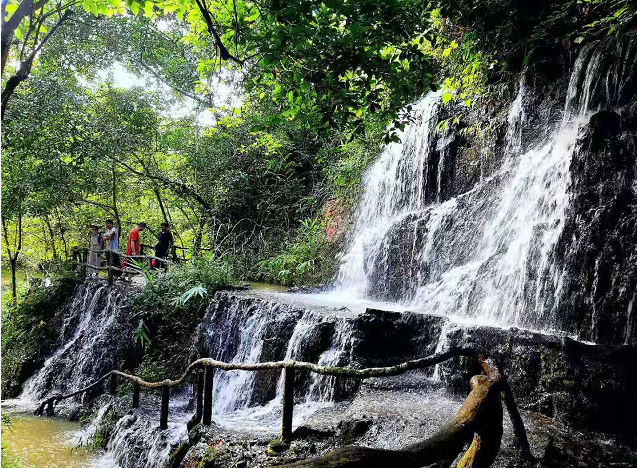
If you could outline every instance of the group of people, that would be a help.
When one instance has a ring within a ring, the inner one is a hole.
[[[140,233],[147,228],[147,224],[143,222],[139,223],[129,232],[126,249],[126,258],[122,261],[120,260],[119,247],[119,234],[114,225],[113,220],[109,219],[105,222],[106,231],[102,232],[98,223],[90,224],[89,253],[87,262],[89,265],[88,274],[91,276],[98,276],[101,263],[101,250],[107,250],[106,258],[108,265],[124,269],[128,261],[128,257],[140,255],[141,245]],[[155,247],[155,257],[162,259],[166,259],[174,242],[172,234],[169,228],[169,224],[164,222],[158,235],[158,241]],[[153,261],[154,266],[160,267],[165,266],[165,262],[158,262],[164,265],[156,265]],[[117,277],[121,276],[121,272],[114,272]]]

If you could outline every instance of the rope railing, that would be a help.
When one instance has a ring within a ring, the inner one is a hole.
[[[52,416],[56,404],[63,400],[79,395],[97,387],[101,383],[110,378],[109,392],[114,396],[117,391],[117,379],[119,378],[133,382],[133,408],[138,408],[141,387],[152,389],[162,389],[162,402],[160,414],[160,426],[162,430],[167,428],[170,388],[182,385],[188,376],[198,370],[196,412],[190,424],[197,424],[203,420],[203,424],[210,425],[212,418],[212,403],[214,370],[264,371],[282,369],[284,378],[281,436],[284,440],[290,440],[292,433],[293,399],[295,371],[307,371],[323,375],[347,378],[362,379],[373,377],[387,377],[399,375],[409,371],[430,367],[459,356],[475,356],[479,353],[471,349],[455,348],[450,350],[436,353],[426,357],[408,361],[392,366],[357,369],[350,367],[331,367],[303,361],[281,361],[254,363],[229,363],[209,358],[201,358],[190,363],[182,375],[175,380],[167,379],[155,382],[148,382],[135,375],[116,370],[110,371],[86,387],[64,395],[54,395],[41,402],[35,414],[41,415],[45,412]]]

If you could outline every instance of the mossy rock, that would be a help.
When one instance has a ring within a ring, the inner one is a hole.
[[[226,450],[222,448],[214,447],[209,447],[204,454],[201,459],[198,465],[198,468],[217,468],[228,467],[232,466],[232,455]]]
[[[281,437],[279,437],[269,442],[267,453],[269,455],[277,455],[287,450],[290,446],[289,442],[284,441]]]

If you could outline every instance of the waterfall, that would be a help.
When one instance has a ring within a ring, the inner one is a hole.
[[[230,320],[224,326],[228,327],[222,334],[222,338],[218,346],[219,351],[227,351],[236,345],[236,351],[230,360],[234,362],[247,363],[257,363],[262,350],[267,321],[269,320],[268,309],[258,310],[246,317],[246,312],[251,313],[238,304],[230,312]],[[254,384],[255,373],[242,371],[229,371],[225,372],[216,372],[214,380],[214,413],[227,413],[248,405]],[[236,340],[236,335],[230,332],[229,327],[234,327],[240,330],[237,344],[230,340]]]
[[[450,316],[470,318],[489,323],[521,326],[536,329],[550,330],[558,328],[555,314],[559,304],[562,271],[555,261],[555,247],[564,226],[565,213],[569,205],[570,165],[580,131],[587,123],[594,108],[595,92],[603,77],[602,54],[595,42],[583,48],[575,61],[560,119],[547,115],[541,129],[533,135],[524,135],[528,89],[522,79],[518,93],[507,112],[507,128],[500,168],[477,182],[472,189],[447,200],[440,196],[441,170],[447,159],[444,151],[438,160],[438,181],[427,176],[436,141],[436,124],[441,107],[439,93],[429,93],[418,103],[414,122],[405,129],[401,142],[388,145],[364,177],[364,191],[347,250],[343,255],[337,282],[340,292],[362,299],[393,300],[411,309]],[[439,196],[432,198],[425,195],[435,190]]]
[[[59,347],[44,363],[43,367],[25,382],[20,399],[35,401],[52,392],[66,393],[81,388],[91,381],[98,378],[114,366],[113,351],[118,345],[109,340],[107,330],[113,326],[121,298],[119,294],[110,294],[104,285],[90,284],[79,288],[66,310],[60,335]]]
[[[318,364],[322,366],[332,367],[348,365],[351,360],[349,353],[351,350],[351,343],[353,339],[353,328],[351,322],[344,320],[339,320],[335,326],[335,332],[332,338],[330,348],[322,353],[318,360]],[[306,395],[306,402],[315,401],[326,403],[336,401],[337,385],[343,381],[333,376],[329,376],[312,373],[310,385]]]
[[[425,208],[424,188],[427,180],[427,163],[430,147],[430,139],[434,131],[441,93],[431,93],[414,106],[414,120],[400,136],[402,142],[389,144],[368,172],[365,181],[365,190],[359,207],[355,233],[349,250],[343,257],[343,262],[339,274],[340,283],[357,295],[363,295],[369,288],[368,271],[373,268],[373,262],[378,258],[388,255],[388,246],[383,242],[389,229],[412,212],[418,212]]]

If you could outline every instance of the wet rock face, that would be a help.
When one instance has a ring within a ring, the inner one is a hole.
[[[352,321],[355,339],[352,348],[352,356],[355,363],[361,367],[391,366],[409,360],[433,354],[435,350],[442,327],[446,319],[442,317],[406,312],[390,312],[373,309],[367,309],[366,313],[362,314]]]
[[[633,346],[618,346],[612,347],[586,344],[569,338],[539,334],[513,328],[508,330],[489,327],[458,326],[447,333],[445,346],[452,347],[463,346],[485,351],[501,362],[514,394],[521,406],[580,428],[589,428],[617,434],[630,434],[637,414],[637,403],[633,397],[637,392],[637,349]],[[468,379],[479,370],[471,360],[459,359],[443,364],[443,380],[455,392],[465,394],[468,388]]]
[[[588,129],[579,142],[580,148],[571,164],[571,190],[572,201],[558,249],[562,256],[565,284],[562,304],[558,316],[564,319],[564,328],[573,330],[581,339],[610,344],[635,344],[635,321],[632,314],[637,288],[637,134],[634,125],[637,113],[634,104],[617,112],[608,110],[599,111],[591,119]]]
[[[637,418],[637,346],[612,346],[588,344],[562,336],[549,335],[512,328],[508,329],[455,323],[444,317],[412,312],[394,312],[372,309],[360,314],[336,315],[332,311],[304,309],[287,304],[277,304],[275,299],[264,299],[219,292],[216,297],[218,304],[210,308],[217,320],[237,320],[227,316],[239,304],[243,310],[275,310],[281,318],[276,327],[271,320],[266,321],[263,345],[257,361],[282,360],[292,345],[295,350],[294,359],[335,366],[352,366],[358,368],[390,366],[452,348],[470,348],[500,361],[520,406],[577,427],[594,429],[616,434],[631,434],[632,422]],[[470,377],[482,372],[475,360],[460,357],[439,366],[440,381],[451,391],[461,396],[468,394]],[[251,405],[264,403],[274,398],[280,373],[275,371],[270,376],[266,371],[257,376],[249,398]],[[359,388],[360,381],[344,378],[332,378],[321,383],[330,388],[333,401],[352,397]],[[392,385],[398,388],[431,383],[433,368],[392,378]],[[295,384],[295,394],[300,398],[316,398],[316,394],[308,393],[313,381],[310,373],[298,372]],[[325,351],[337,351],[337,358],[324,362]],[[223,333],[221,324],[217,323],[217,333]],[[221,359],[224,354],[218,352],[217,357]]]

